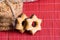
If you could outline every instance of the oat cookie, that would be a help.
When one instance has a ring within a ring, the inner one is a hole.
[[[12,11],[13,12],[15,16],[14,15],[15,18],[19,16],[22,12],[23,7],[21,6],[23,6],[23,2],[17,3],[13,3],[8,1],[10,0],[4,0],[0,1],[0,28],[1,30],[0,31],[6,30],[10,30],[12,27],[12,23],[14,18],[13,17]],[[11,11],[11,9],[12,9],[12,10]]]

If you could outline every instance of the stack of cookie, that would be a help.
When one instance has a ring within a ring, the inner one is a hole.
[[[17,20],[16,29],[20,31],[22,33],[24,33],[26,30],[31,32],[33,35],[39,30],[41,30],[41,24],[42,20],[37,18],[37,16],[36,15],[32,15],[29,19],[25,14],[22,14],[21,16],[17,18]]]
[[[0,31],[1,31],[5,30],[3,31],[7,30],[11,30],[12,28],[12,23],[14,19],[15,16],[16,19],[22,12],[23,6],[23,2],[20,1],[22,0],[18,1],[20,0],[0,0]],[[12,15],[14,14],[14,16]]]

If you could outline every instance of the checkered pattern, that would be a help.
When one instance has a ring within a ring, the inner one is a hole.
[[[25,12],[28,17],[29,17],[33,14],[34,14],[39,18],[43,19],[43,21],[41,25],[42,26],[42,30],[38,32],[34,35],[31,35],[28,33],[21,34],[21,33],[14,31],[13,33],[12,31],[8,32],[0,32],[0,40],[60,40],[60,0],[39,0],[38,2],[28,3],[24,3],[24,14]]]

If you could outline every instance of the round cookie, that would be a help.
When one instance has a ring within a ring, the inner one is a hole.
[[[41,25],[40,25],[42,21],[41,19],[38,19],[34,14],[31,18],[27,19],[26,20],[27,24],[25,29],[28,31],[30,31],[33,35],[39,30],[41,30]],[[32,24],[34,21],[35,25],[33,26]]]
[[[28,17],[24,14],[21,15],[21,16],[17,18],[17,22],[16,29],[19,30],[22,34],[25,30],[24,29],[25,22],[23,21]]]
[[[13,22],[12,17],[12,13],[8,5],[6,5],[5,0],[1,2],[0,3],[0,31],[12,30],[10,29],[12,29],[12,25],[11,27],[12,24],[12,20]]]
[[[6,3],[10,8],[12,12],[12,14],[13,12],[16,19],[22,12],[23,10],[23,2],[20,0],[14,0],[16,1],[12,0],[6,0]],[[16,2],[17,2],[17,3],[16,4]]]
[[[13,23],[14,19],[15,18],[16,18],[22,13],[23,7],[23,2],[20,2],[21,0],[19,2],[15,3],[10,2],[10,0],[0,0],[0,31],[4,31],[2,30],[6,31],[4,30],[10,30],[14,29],[13,26],[14,21]],[[14,17],[13,19],[13,15],[14,13]],[[11,1],[12,1],[13,0],[11,0]],[[16,0],[16,1],[17,1],[18,0]],[[15,26],[14,25],[14,27],[15,27]]]

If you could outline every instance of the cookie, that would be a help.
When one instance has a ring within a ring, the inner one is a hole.
[[[16,29],[20,31],[22,33],[26,30],[24,28],[26,27],[24,26],[25,24],[25,19],[28,17],[24,14],[21,15],[21,16],[17,18],[17,22]]]
[[[4,2],[0,2],[0,31],[6,30],[4,31],[12,29],[10,26],[12,23],[12,13],[8,5],[5,5],[7,4],[3,1]]]
[[[22,10],[23,10],[23,2],[21,2],[21,0],[16,0],[16,2],[14,0],[6,0],[6,3],[10,8],[13,14],[14,13],[15,18],[17,18],[22,13]],[[17,3],[16,3],[17,2]],[[8,4],[7,3],[8,3]]]
[[[13,3],[8,1],[10,0],[3,0],[1,1],[0,2],[0,28],[1,30],[0,31],[6,30],[10,30],[13,29],[12,23],[14,19],[15,16],[16,19],[22,12],[23,6],[23,2],[17,3]],[[14,13],[14,17],[13,18],[13,14],[11,13]]]
[[[27,24],[25,29],[28,31],[30,31],[33,35],[39,30],[41,30],[41,25],[40,25],[42,21],[42,20],[37,18],[36,15],[33,15],[31,18],[27,19],[26,20]],[[34,25],[31,24],[34,22]]]

